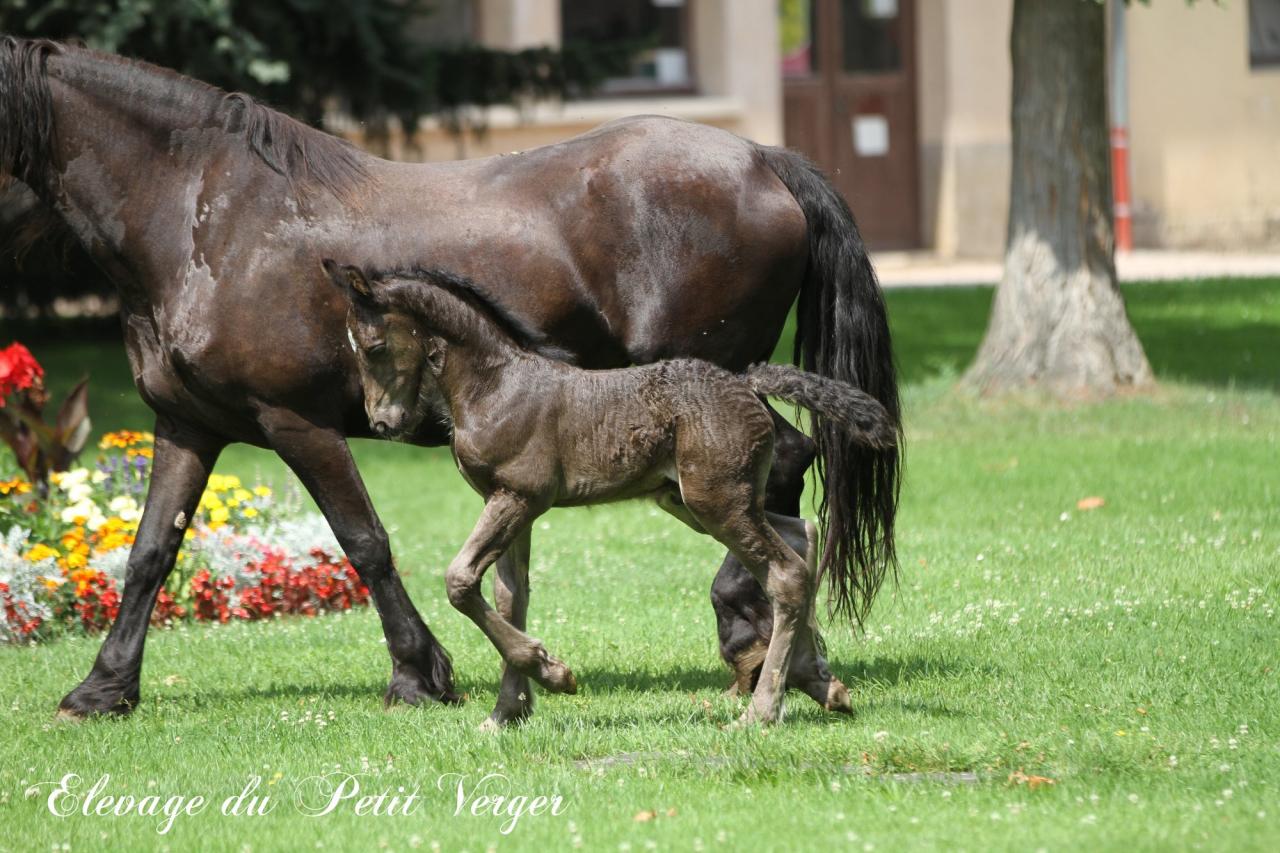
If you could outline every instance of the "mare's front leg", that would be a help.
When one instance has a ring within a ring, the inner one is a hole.
[[[101,647],[92,670],[85,680],[60,702],[59,717],[82,718],[97,714],[128,714],[139,700],[139,682],[146,633],[157,595],[173,567],[186,530],[216,460],[225,442],[161,416],[156,422],[153,467],[140,526],[127,563],[126,577],[118,616]]]
[[[453,688],[452,667],[448,654],[430,632],[407,594],[394,565],[387,534],[375,512],[344,437],[336,430],[316,427],[293,412],[275,411],[263,419],[272,447],[299,478],[320,509],[363,583],[369,588],[379,614],[393,664],[392,676],[383,701],[388,706],[400,701],[414,706],[424,701],[461,702]]]
[[[500,490],[488,497],[483,512],[463,548],[450,564],[446,578],[448,596],[452,605],[474,622],[491,641],[508,666],[536,681],[550,692],[576,693],[576,679],[566,665],[549,654],[541,642],[530,637],[493,609],[483,597],[481,584],[485,571],[527,531],[529,526],[542,510],[531,506],[527,498]]]
[[[528,524],[497,561],[494,591],[497,610],[511,625],[521,631],[525,631],[529,596],[530,529]],[[501,684],[495,709],[481,728],[495,731],[508,724],[521,722],[532,715],[534,698],[529,677],[504,661]]]

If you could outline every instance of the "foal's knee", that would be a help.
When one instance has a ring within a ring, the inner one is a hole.
[[[446,590],[448,599],[453,607],[464,611],[477,591],[479,580],[471,570],[469,566],[450,566],[446,573]]]
[[[772,598],[782,611],[789,615],[803,613],[814,592],[816,579],[812,577],[804,563],[796,560],[789,560],[771,568],[768,582]]]

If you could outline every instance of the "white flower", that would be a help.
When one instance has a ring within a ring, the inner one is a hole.
[[[67,524],[73,524],[79,518],[88,519],[96,515],[100,515],[100,512],[92,501],[86,499],[73,503],[65,508],[60,515],[61,521]]]
[[[55,482],[64,491],[70,491],[73,487],[82,486],[87,482],[90,476],[90,471],[86,468],[80,467],[59,474]]]
[[[93,495],[93,487],[87,484],[81,483],[73,486],[65,490],[66,492],[68,501],[72,503],[79,503],[91,499]]]
[[[134,498],[126,495],[122,495],[115,498],[109,503],[108,508],[113,514],[127,522],[134,522],[140,519],[141,513]]]

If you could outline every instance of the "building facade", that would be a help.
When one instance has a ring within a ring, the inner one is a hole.
[[[846,194],[869,241],[878,248],[929,249],[945,256],[994,256],[1004,248],[1009,183],[1011,70],[1008,46],[1013,0],[609,0],[449,0],[428,29],[502,48],[561,44],[570,39],[640,38],[648,45],[627,77],[609,81],[589,100],[491,111],[485,137],[456,139],[428,120],[413,137],[382,142],[388,155],[409,160],[483,156],[552,143],[624,114],[657,113],[710,123],[764,143],[796,146],[818,160]],[[1127,52],[1132,211],[1137,246],[1228,249],[1280,249],[1280,0],[1188,4],[1166,0],[1130,7],[1123,46]]]

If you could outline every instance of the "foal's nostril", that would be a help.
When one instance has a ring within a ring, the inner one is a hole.
[[[381,436],[385,436],[390,430],[390,426],[386,421],[378,420],[373,423],[373,427],[376,433]]]

